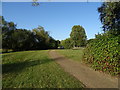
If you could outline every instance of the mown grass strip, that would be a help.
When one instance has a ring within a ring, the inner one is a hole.
[[[69,49],[63,49],[57,50],[57,52],[63,55],[68,58],[70,58],[72,60],[82,62],[83,54],[83,49],[85,48],[82,48],[77,50]]]
[[[65,72],[64,72],[62,68],[52,60],[50,59],[48,55],[48,51],[43,50],[41,51],[33,51],[15,52],[7,54],[3,54],[3,78],[2,85],[3,83],[3,88],[81,88],[83,87],[81,83],[76,79],[72,76]]]

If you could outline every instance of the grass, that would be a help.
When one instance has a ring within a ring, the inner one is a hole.
[[[83,52],[83,48],[79,49],[74,49],[76,50],[70,49],[63,49],[59,50],[61,49],[57,50],[60,54],[61,54],[68,58],[73,59],[71,60],[82,62]]]
[[[11,49],[0,49],[0,53],[6,53],[14,51]]]
[[[77,80],[77,79],[70,75],[62,69],[59,65],[49,58],[47,50],[42,50],[40,51],[33,51],[15,52],[2,54],[3,59],[2,57],[3,62],[2,63],[3,73],[2,80],[3,88],[80,88],[84,86]]]
[[[0,49],[0,52],[2,52],[2,49]]]

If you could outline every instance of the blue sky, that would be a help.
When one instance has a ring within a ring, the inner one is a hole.
[[[97,12],[97,8],[101,6],[101,3],[97,2],[73,2],[41,2],[39,6],[35,7],[29,2],[6,2],[2,3],[2,14],[7,21],[12,21],[16,23],[18,28],[28,29],[31,30],[37,27],[38,25],[43,26],[46,31],[49,31],[50,35],[57,40],[63,40],[69,37],[71,30],[72,26],[77,25],[82,25],[85,29],[87,36],[88,39],[93,38],[94,38],[95,34],[99,33],[97,32],[102,32],[101,23],[99,19],[99,13]]]

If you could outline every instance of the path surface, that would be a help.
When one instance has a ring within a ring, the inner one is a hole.
[[[97,71],[95,71],[91,68],[87,66],[86,65],[79,62],[76,62],[64,57],[65,56],[61,55],[54,50],[50,50],[49,53],[50,57],[56,61],[66,72],[68,72],[79,80],[88,88],[118,88],[118,79],[110,76],[103,73],[101,73]]]

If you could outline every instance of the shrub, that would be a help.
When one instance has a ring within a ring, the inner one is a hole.
[[[120,66],[119,64],[120,60],[119,62],[120,58],[120,44],[119,46],[120,40],[120,34],[119,36],[115,36],[104,34],[98,34],[100,35],[96,35],[96,38],[90,41],[86,48],[84,52],[84,58],[85,62],[90,63],[92,67],[96,70],[99,70],[100,71],[109,73],[113,75],[118,75],[119,73],[119,68],[120,70],[119,66]]]
[[[61,47],[62,45],[65,49],[69,49],[73,47],[73,43],[71,39],[72,38],[68,38],[66,39],[61,41]]]

